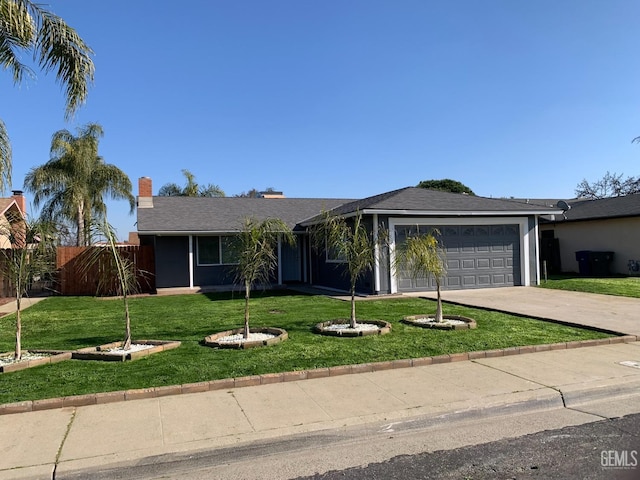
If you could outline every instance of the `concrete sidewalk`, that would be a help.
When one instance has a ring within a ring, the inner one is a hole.
[[[577,408],[581,423],[601,419],[602,411],[589,415],[588,402],[606,399],[621,399],[626,413],[640,412],[640,369],[620,362],[636,362],[640,368],[640,341],[516,355],[314,379],[105,404],[56,409],[0,416],[1,429],[5,440],[0,457],[0,479],[34,478],[52,479],[77,478],[87,478],[104,469],[139,465],[149,458],[156,464],[176,454],[206,451],[298,434],[310,435],[321,430],[341,431],[357,425],[378,423],[378,432],[385,432],[384,425],[426,419],[434,424],[461,419]]]

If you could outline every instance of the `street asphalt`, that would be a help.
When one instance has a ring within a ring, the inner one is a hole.
[[[628,336],[592,346],[562,345],[536,352],[514,354],[495,352],[465,360],[400,368],[390,368],[355,374],[345,374],[308,378],[304,375],[285,377],[274,383],[164,396],[159,390],[153,398],[113,402],[116,397],[102,397],[105,403],[14,413],[8,407],[0,417],[0,427],[5,441],[0,449],[0,479],[107,478],[99,473],[150,463],[158,465],[185,455],[194,455],[284,438],[303,438],[372,425],[379,431],[407,428],[414,422],[437,428],[452,422],[499,416],[549,414],[570,409],[575,424],[592,422],[612,414],[588,406],[614,400],[625,408],[615,415],[640,412],[640,337],[640,300],[519,287],[502,289],[489,289],[462,298],[466,292],[445,292],[444,299],[476,306],[547,318],[572,324],[581,324],[618,332]]]

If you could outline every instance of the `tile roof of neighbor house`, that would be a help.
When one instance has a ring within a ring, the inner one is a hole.
[[[215,198],[197,197],[158,197],[153,197],[153,208],[137,208],[137,230],[140,235],[167,232],[200,232],[219,233],[241,231],[243,218],[251,217],[261,220],[268,218],[279,218],[292,228],[302,221],[314,216],[324,211],[353,200],[347,199],[278,198],[273,199],[228,197]]]
[[[571,208],[565,212],[565,219],[562,215],[554,217],[556,222],[592,220],[601,219],[640,216],[640,194],[632,194],[624,196],[607,198],[591,200],[592,199],[580,199],[566,200]]]
[[[315,222],[323,211],[329,211],[337,215],[347,215],[360,211],[364,213],[384,212],[401,214],[462,215],[499,215],[558,214],[562,211],[558,209],[500,199],[494,199],[411,187],[407,187],[358,200],[348,199],[325,199],[281,198],[275,199],[230,197],[216,198],[181,197],[153,197],[153,208],[138,208],[138,231],[142,236],[146,233],[192,232],[233,232],[241,229],[243,219],[248,216],[259,219],[280,218],[292,228],[298,225],[306,226]]]

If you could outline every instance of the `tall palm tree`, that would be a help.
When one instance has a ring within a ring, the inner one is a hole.
[[[0,67],[11,72],[15,84],[19,84],[25,75],[34,76],[30,68],[20,62],[21,53],[31,52],[34,59],[45,72],[55,71],[57,80],[65,87],[66,107],[65,118],[70,118],[80,105],[86,101],[89,84],[93,81],[94,65],[90,56],[93,52],[81,37],[58,16],[42,8],[42,6],[29,0],[0,0]],[[5,124],[0,119],[0,192],[11,183],[11,147]]]
[[[43,203],[41,215],[46,219],[64,219],[73,221],[76,226],[76,246],[88,246],[91,241],[91,225],[102,222],[106,216],[105,196],[118,200],[128,200],[130,207],[130,213],[133,213],[135,205],[131,181],[125,173],[114,165],[105,163],[102,157],[98,155],[98,143],[103,134],[103,129],[99,124],[91,123],[79,128],[77,137],[65,129],[58,131],[52,136],[51,149],[51,158],[46,164],[31,169],[25,178],[24,188],[34,194],[33,202],[36,207]]]
[[[225,197],[225,192],[217,185],[209,184],[202,186],[195,182],[195,177],[189,170],[183,169],[182,173],[185,177],[187,181],[186,185],[182,188],[174,183],[167,183],[161,187],[158,193],[159,196],[176,196],[199,197]]]

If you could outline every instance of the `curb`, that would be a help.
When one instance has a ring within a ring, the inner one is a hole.
[[[579,348],[640,341],[634,334],[616,337],[528,346],[450,354],[410,359],[404,359],[362,364],[336,366],[307,370],[263,374],[235,378],[221,379],[181,385],[165,386],[109,392],[0,404],[0,415],[14,414],[53,409],[84,406],[194,393],[311,379],[423,366],[428,365],[523,354],[545,351]],[[567,402],[582,403],[594,399],[603,398],[605,388],[595,388],[584,393],[561,392]],[[639,384],[630,382],[628,386],[621,387],[621,394],[637,393]]]
[[[573,386],[568,386],[560,389],[559,391],[562,396],[563,402],[567,408],[576,408],[583,404],[594,402],[609,400],[616,398],[627,397],[637,395],[640,390],[640,379],[636,378],[629,378],[625,377],[624,379],[618,379],[614,382],[608,380],[604,380],[597,385],[586,388],[577,388]]]

